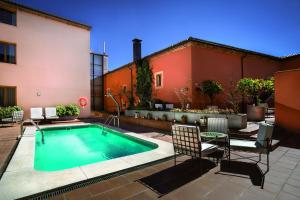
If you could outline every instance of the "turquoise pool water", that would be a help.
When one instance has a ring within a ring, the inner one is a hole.
[[[43,128],[45,142],[43,145],[41,141],[41,133],[37,130],[35,141],[35,153],[34,166],[35,170],[46,171],[53,171],[66,169],[102,161],[152,150],[158,147],[156,144],[125,135],[116,131],[96,125],[90,125],[86,126],[79,126],[59,127]]]

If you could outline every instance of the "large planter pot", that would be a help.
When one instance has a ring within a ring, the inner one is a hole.
[[[65,121],[74,120],[78,118],[78,116],[60,116],[59,119],[61,121]]]
[[[265,120],[265,108],[261,106],[257,106],[249,105],[247,107],[247,117],[248,121],[261,121]]]

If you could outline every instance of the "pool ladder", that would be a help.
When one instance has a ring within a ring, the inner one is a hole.
[[[22,121],[21,126],[21,132],[23,136],[24,130],[23,126],[24,124],[25,123],[30,122],[31,124],[35,126],[37,130],[41,132],[42,136],[42,144],[46,143],[45,142],[44,138],[44,134],[43,130],[39,127],[37,123],[36,123],[31,119],[29,120]]]
[[[104,124],[106,125],[110,125],[110,124],[113,120],[113,126],[116,126],[116,124],[118,128],[119,126],[119,122],[120,120],[118,116],[116,115],[110,115],[106,120]]]
[[[110,97],[113,101],[116,107],[117,111],[117,115],[110,115],[107,119],[104,124],[106,125],[110,125],[110,124],[113,120],[113,125],[119,127],[120,119],[120,108],[119,104],[116,100],[113,95],[109,90],[105,96],[108,97]]]

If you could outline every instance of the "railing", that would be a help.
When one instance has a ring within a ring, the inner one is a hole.
[[[113,120],[113,126],[116,126],[116,123],[118,128],[119,126],[119,117],[115,115],[110,115],[106,120],[104,124],[106,125],[110,125],[110,124]]]
[[[112,99],[115,104],[117,111],[117,115],[110,115],[107,119],[104,124],[108,125],[113,121],[114,126],[116,126],[117,123],[117,127],[119,127],[120,119],[120,108],[119,104],[114,97],[111,92],[106,92],[108,93],[104,96],[110,97]]]
[[[41,128],[37,125],[39,124],[37,124],[31,119],[29,120],[22,121],[21,126],[21,135],[23,135],[24,129],[23,130],[24,123],[30,122],[31,124],[35,126],[37,130],[41,132],[42,136],[42,144],[46,143],[45,142],[44,137],[44,133],[42,129],[39,129]]]

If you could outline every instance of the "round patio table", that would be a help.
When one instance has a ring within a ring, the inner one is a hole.
[[[228,135],[224,133],[216,132],[200,132],[200,134],[201,138],[206,139],[220,139],[228,137]]]
[[[227,134],[219,132],[200,132],[200,137],[205,141],[209,143],[212,142],[218,145],[218,141],[221,141],[218,139],[224,140],[224,145],[222,148],[218,148],[223,150],[225,154],[222,156],[225,156],[228,160],[229,158],[229,144],[228,139],[229,139]]]

